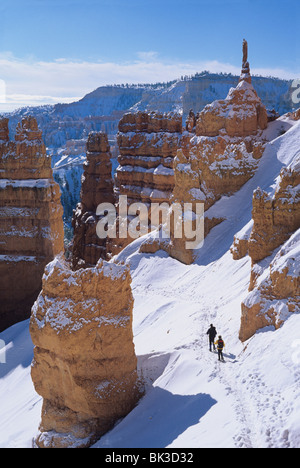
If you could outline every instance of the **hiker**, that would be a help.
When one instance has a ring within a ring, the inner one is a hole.
[[[217,334],[216,328],[211,323],[210,328],[207,332],[207,334],[209,337],[209,343],[210,351],[212,351],[212,345],[215,351],[216,349],[214,341]]]
[[[219,336],[218,340],[215,343],[216,346],[217,344],[218,356],[218,360],[221,361],[225,362],[224,359],[223,354],[223,350],[225,346],[225,344],[222,338],[222,336]]]

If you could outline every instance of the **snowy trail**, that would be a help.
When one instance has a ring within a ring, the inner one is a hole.
[[[254,437],[254,426],[247,415],[249,415],[249,410],[245,405],[245,401],[242,394],[237,389],[235,371],[234,367],[238,362],[236,357],[227,352],[225,347],[224,353],[225,363],[219,362],[217,359],[217,351],[204,353],[205,362],[207,366],[214,365],[211,375],[211,380],[216,379],[223,388],[226,393],[232,395],[234,400],[233,412],[231,417],[235,415],[236,420],[240,428],[237,434],[233,438],[236,448],[252,448],[257,447],[257,441]],[[213,317],[208,308],[207,311],[201,314],[202,324],[202,338],[200,341],[200,345],[202,349],[208,348],[208,338],[205,339],[207,329],[205,329],[205,325],[213,323],[216,316],[216,313]]]
[[[190,361],[195,360],[195,366],[200,367],[202,373],[208,374],[208,379],[211,395],[215,399],[214,387],[218,386],[218,393],[229,396],[230,418],[236,420],[232,425],[235,431],[231,434],[232,446],[249,448],[255,446],[256,442],[252,443],[251,435],[254,431],[249,420],[246,415],[248,411],[236,385],[235,367],[238,363],[234,354],[229,351],[224,351],[227,358],[226,364],[218,363],[217,354],[209,352],[208,338],[206,333],[211,323],[218,323],[218,329],[225,328],[218,316],[218,311],[226,302],[231,304],[230,298],[226,297],[225,289],[228,295],[229,290],[226,285],[216,293],[215,287],[211,287],[210,292],[208,286],[211,282],[211,276],[215,273],[217,266],[213,264],[210,268],[196,267],[193,274],[187,272],[184,266],[179,267],[180,273],[179,277],[170,279],[168,283],[168,290],[165,283],[158,285],[149,281],[146,287],[138,283],[134,288],[134,295],[147,304],[147,298],[151,298],[151,303],[155,304],[156,300],[166,300],[165,308],[159,307],[159,316],[163,309],[167,314],[168,308],[172,307],[172,301],[181,304],[181,310],[189,311],[180,323],[189,321],[189,331],[194,331],[183,344],[175,343],[174,349],[179,352],[188,349]],[[134,278],[141,278],[141,268],[144,274],[152,278],[151,267],[152,259],[141,259],[138,269],[134,274]],[[147,327],[155,325],[154,319],[151,323],[147,323]],[[153,261],[153,266],[158,267],[157,262]],[[224,275],[228,272],[227,263]],[[248,268],[245,262],[247,269],[247,282],[248,280]],[[225,370],[230,365],[230,371]],[[140,303],[138,299],[137,310]],[[198,288],[200,283],[203,287]],[[182,332],[179,338],[182,339]],[[207,281],[207,286],[203,286]],[[137,351],[139,346],[137,341]]]

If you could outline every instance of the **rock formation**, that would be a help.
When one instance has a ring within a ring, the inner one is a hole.
[[[300,159],[299,155],[293,159],[292,163],[282,169],[273,197],[259,188],[254,192],[253,201],[253,221],[249,224],[247,233],[244,237],[244,247],[243,252],[237,248],[241,236],[237,235],[233,249],[234,258],[241,258],[243,253],[248,253],[252,261],[252,266],[249,289],[250,293],[242,304],[242,317],[240,333],[240,337],[243,342],[251,337],[257,330],[271,324],[277,328],[282,324],[288,313],[293,312],[299,307],[300,288],[299,283],[299,260],[300,196]],[[268,262],[267,258],[270,258],[270,264],[266,274],[263,263]],[[280,250],[272,261],[272,255],[280,246]],[[239,250],[240,256],[235,252]]]
[[[300,225],[300,196],[298,188],[300,184],[300,157],[287,167],[282,169],[277,188],[273,197],[270,196],[259,188],[254,192],[253,201],[253,210],[252,214],[254,223],[249,242],[248,248],[249,254],[254,263],[255,263],[267,257],[291,235]]]
[[[266,270],[259,277],[256,281],[256,286],[248,295],[242,304],[242,313],[240,333],[240,337],[241,341],[245,341],[252,337],[258,330],[268,326],[278,329],[292,313],[299,311],[300,303],[300,229],[298,229],[282,246]]]
[[[59,186],[53,180],[50,157],[47,156],[41,133],[34,118],[28,117],[18,124],[14,141],[9,141],[8,119],[0,119],[0,275],[1,279],[0,286],[1,309],[0,316],[0,330],[29,317],[31,308],[41,289],[42,277],[45,265],[51,261],[55,255],[64,251],[64,238]]]
[[[166,114],[141,112],[125,114],[119,123],[119,130],[117,139],[120,153],[118,157],[119,166],[116,173],[116,186],[118,195],[127,196],[127,208],[134,203],[142,203],[149,207],[151,203],[170,203],[170,199],[174,185],[174,175],[173,162],[180,144],[182,133],[182,117],[172,113]],[[109,249],[111,253],[115,254],[131,242],[134,238],[129,235],[126,239],[119,236],[116,240],[111,239]],[[117,232],[120,232],[120,216],[117,221]],[[149,210],[148,224],[150,229],[150,221],[151,210]],[[123,216],[123,224],[127,224],[127,218]],[[121,209],[118,205],[118,215]],[[130,214],[128,219],[130,223]]]
[[[212,137],[222,135],[227,135],[230,137],[246,137],[257,134],[258,130],[263,130],[267,127],[268,121],[267,111],[257,94],[252,84],[248,59],[248,46],[245,40],[243,42],[243,56],[242,69],[239,82],[236,88],[231,88],[225,100],[219,100],[207,105],[199,115],[196,124],[196,135]]]
[[[113,426],[116,421],[126,415],[136,403],[139,397],[136,368],[137,364],[133,343],[132,320],[133,298],[131,288],[131,276],[127,266],[99,260],[95,267],[72,271],[61,255],[47,266],[43,278],[43,289],[33,307],[29,330],[34,344],[34,359],[32,365],[32,378],[36,390],[43,398],[42,418],[38,435],[35,440],[35,445],[42,448],[88,447]]]
[[[96,227],[100,217],[96,215],[97,206],[103,203],[110,203],[114,204],[115,200],[112,173],[111,154],[107,135],[102,132],[97,133],[93,132],[89,134],[87,145],[87,158],[84,167],[84,172],[82,178],[81,197],[81,201],[77,206],[74,212],[72,223],[74,230],[72,257],[72,264],[74,269],[85,267],[95,266],[100,258],[106,259],[106,239],[100,239],[96,232]]]
[[[180,144],[182,129],[182,120],[180,116],[173,114],[166,114],[140,112],[133,114],[125,114],[119,124],[118,142],[120,153],[118,160],[120,165],[117,170],[116,180],[120,195],[127,195],[129,204],[136,201],[141,201],[145,203],[168,201],[172,192],[174,185],[174,180],[173,161]]]
[[[234,240],[230,250],[234,260],[239,260],[243,258],[248,254],[249,240],[253,226],[253,221],[251,220],[241,231],[234,236]]]
[[[283,244],[300,225],[300,197],[299,193],[300,177],[300,170],[299,155],[294,158],[291,164],[281,170],[273,196],[258,188],[254,191],[253,200],[252,220],[241,232],[236,234],[231,250],[234,259],[240,259],[248,253],[252,261],[253,265],[263,260],[271,255],[274,250]],[[250,288],[250,290],[255,282],[253,277]]]
[[[242,74],[240,80],[248,80],[251,84],[250,66],[248,60],[248,44],[246,40],[244,38],[243,43],[243,50],[242,69]]]
[[[243,47],[243,65],[240,80],[236,88],[231,88],[226,99],[213,102],[196,115],[190,110],[186,125],[186,130],[181,139],[182,144],[174,161],[175,184],[171,200],[183,203],[191,202],[195,204],[203,203],[206,212],[204,230],[205,236],[216,225],[222,222],[223,218],[215,218],[209,214],[209,208],[224,195],[229,196],[240,189],[254,174],[264,150],[264,144],[262,140],[262,131],[267,127],[268,121],[267,112],[251,83],[250,68],[247,59],[247,44],[244,40]],[[183,243],[171,236],[171,241],[169,247],[170,255],[190,264],[194,259],[197,252],[185,252]]]

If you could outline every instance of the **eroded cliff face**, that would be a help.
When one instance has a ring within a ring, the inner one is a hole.
[[[1,300],[0,329],[3,329],[30,316],[30,310],[41,289],[43,271],[46,265],[59,253],[64,251],[64,238],[62,217],[63,212],[60,200],[60,189],[53,179],[50,158],[47,156],[41,133],[34,118],[24,118],[17,126],[15,141],[9,141],[8,119],[0,119],[0,279],[0,294]]]
[[[133,298],[131,288],[131,276],[127,266],[99,260],[95,267],[72,271],[61,255],[46,267],[43,279],[43,289],[33,307],[30,324],[30,331],[34,346],[34,359],[32,365],[32,378],[36,390],[43,398],[42,418],[35,444],[40,448],[88,447],[104,433],[110,429],[117,420],[125,416],[135,405],[140,395],[138,387],[136,370],[137,362],[133,343],[132,320]]]
[[[239,235],[235,240],[233,251],[237,258],[241,258],[244,254],[248,253],[252,261],[252,265],[249,290],[249,294],[242,305],[242,315],[240,337],[243,342],[251,337],[258,329],[271,325],[276,328],[280,327],[289,314],[299,309],[300,286],[299,279],[299,262],[300,240],[299,234],[300,222],[300,157],[296,155],[291,164],[281,170],[274,195],[270,196],[259,188],[254,192],[253,201],[253,222],[249,225],[248,234],[244,236],[243,243],[244,247],[240,248]]]
[[[74,212],[72,223],[74,231],[72,254],[72,265],[74,269],[90,267],[95,266],[100,258],[106,259],[107,253],[106,239],[100,239],[95,229],[100,218],[96,213],[98,206],[103,203],[115,204],[114,189],[112,175],[112,166],[110,149],[107,136],[104,132],[92,133],[89,134],[87,145],[87,158],[84,167],[84,172],[82,178],[81,197],[81,201],[77,206]]]

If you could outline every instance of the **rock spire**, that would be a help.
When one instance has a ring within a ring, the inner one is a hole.
[[[240,78],[240,82],[241,81],[243,80],[249,82],[247,83],[251,83],[250,66],[248,60],[248,44],[246,40],[244,38],[243,43],[243,53],[242,66],[242,70]]]

